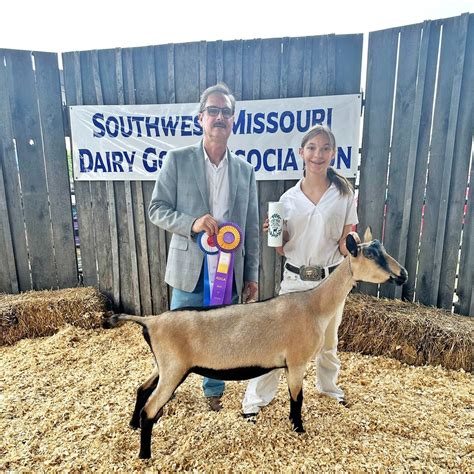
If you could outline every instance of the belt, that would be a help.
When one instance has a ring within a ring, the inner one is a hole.
[[[289,263],[285,263],[285,268],[294,273],[300,276],[301,280],[310,281],[317,281],[321,280],[325,278],[335,270],[339,264],[334,265],[329,267],[313,266],[304,266],[298,267],[294,266]]]

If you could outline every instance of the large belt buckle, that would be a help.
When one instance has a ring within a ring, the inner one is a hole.
[[[304,265],[300,267],[300,276],[301,280],[308,281],[318,281],[322,279],[322,274],[323,268],[319,266],[306,266]]]

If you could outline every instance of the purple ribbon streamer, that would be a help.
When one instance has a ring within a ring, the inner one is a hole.
[[[233,275],[234,253],[230,253],[219,251],[219,261],[214,279],[213,289],[210,304],[210,306],[213,306],[232,303],[232,291]],[[227,271],[222,271],[222,266],[227,267]],[[224,262],[220,262],[222,258]],[[219,271],[219,267],[221,267],[221,271]]]

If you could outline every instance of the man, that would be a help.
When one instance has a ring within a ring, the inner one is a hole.
[[[225,84],[220,83],[205,90],[201,97],[198,119],[203,131],[203,139],[199,144],[169,151],[157,178],[149,209],[149,217],[154,224],[173,233],[169,249],[165,280],[173,288],[171,310],[186,307],[202,307],[204,303],[204,255],[196,241],[197,234],[203,230],[211,236],[218,232],[218,225],[224,222],[233,222],[240,227],[244,235],[243,245],[237,249],[234,259],[234,281],[232,302],[237,303],[242,293],[244,303],[254,299],[257,291],[259,251],[258,203],[254,170],[250,164],[230,152],[227,143],[232,130],[235,107],[235,99]],[[220,411],[225,382],[205,377],[203,381],[204,394],[212,411]]]

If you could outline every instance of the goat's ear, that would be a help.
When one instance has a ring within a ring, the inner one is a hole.
[[[357,257],[358,253],[358,246],[360,243],[360,239],[357,233],[353,232],[351,232],[347,235],[346,240],[346,247],[349,252],[352,256]]]
[[[368,226],[365,231],[364,236],[364,242],[369,242],[373,240],[372,231],[371,227],[369,226]]]

